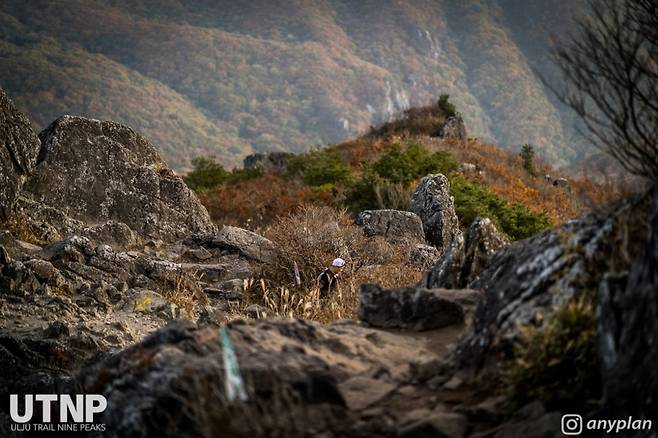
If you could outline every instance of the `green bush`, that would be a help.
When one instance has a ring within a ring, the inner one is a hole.
[[[191,160],[195,170],[188,173],[184,178],[185,183],[193,190],[196,192],[201,192],[206,191],[224,182],[228,173],[221,164],[217,163],[213,158],[198,157]]]
[[[404,148],[398,143],[385,153],[372,165],[367,165],[361,178],[354,183],[348,193],[346,202],[349,209],[355,213],[367,209],[377,209],[388,208],[405,210],[409,208],[413,188],[412,183],[422,176],[433,173],[440,173],[447,174],[457,169],[458,165],[448,152],[439,151],[431,154],[419,144],[413,143]]]
[[[518,203],[510,205],[485,186],[465,179],[460,175],[452,174],[451,178],[451,193],[454,197],[456,212],[463,227],[467,227],[479,216],[489,218],[504,232],[513,240],[523,239],[531,236],[551,225],[550,221],[545,213],[534,213],[524,205]]]
[[[395,183],[410,183],[418,178],[431,173],[440,173],[447,174],[457,169],[458,165],[449,153],[441,151],[431,154],[419,144],[411,143],[404,149],[398,144],[394,145],[391,149],[382,155],[372,168],[380,177],[385,178]]]
[[[369,209],[374,209],[378,208],[376,204],[376,197],[374,189],[375,186],[381,178],[368,166],[364,171],[363,176],[354,182],[347,193],[345,203],[348,209],[354,213]]]
[[[512,400],[521,405],[532,400],[542,400],[551,409],[583,409],[597,402],[600,397],[600,378],[597,349],[597,325],[594,305],[591,298],[585,296],[567,303],[552,313],[541,327],[527,326],[523,328],[521,338],[514,348],[514,359],[506,366],[504,375]]]
[[[245,180],[255,178],[262,175],[263,171],[259,168],[234,169],[230,172],[226,171],[221,164],[217,163],[213,158],[197,157],[191,161],[195,169],[184,177],[184,180],[191,189],[198,193],[204,192],[225,183],[234,183]]]
[[[438,102],[438,106],[446,118],[451,117],[456,115],[456,107],[449,100],[449,95],[444,94],[440,96]]]
[[[514,240],[518,240],[528,238],[552,225],[551,221],[545,213],[536,213],[532,211],[526,206],[520,203],[515,203],[511,205],[506,205],[498,214],[498,220],[504,232],[510,236]]]
[[[387,209],[408,210],[410,206],[413,187],[409,184],[401,183],[392,181],[379,175],[370,168],[368,168],[360,179],[355,182],[349,191],[346,198],[346,204],[349,210],[356,213],[369,209]]]
[[[300,176],[306,185],[317,186],[321,186],[327,184],[350,184],[353,179],[351,168],[342,161],[335,150],[329,148],[312,151],[301,155],[289,157],[288,166],[288,174],[294,176]]]

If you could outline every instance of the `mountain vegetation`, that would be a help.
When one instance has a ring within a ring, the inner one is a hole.
[[[112,0],[32,1],[5,0],[0,6],[0,84],[40,129],[64,113],[119,121],[145,133],[162,151],[168,163],[178,170],[191,169],[194,156],[214,156],[224,167],[235,167],[248,153],[274,151],[304,152],[315,146],[345,141],[398,116],[404,109],[430,104],[441,94],[448,94],[467,122],[472,136],[513,149],[526,142],[535,146],[537,154],[559,165],[576,161],[588,152],[573,138],[573,119],[545,88],[533,67],[551,79],[555,70],[545,61],[550,32],[561,34],[569,30],[571,19],[582,7],[581,2],[499,0],[454,2],[445,0],[396,2],[329,0],[312,2],[173,0],[164,2]]]
[[[584,177],[564,179],[565,185],[556,184],[559,173],[543,160],[533,156],[533,146],[525,145],[516,151],[506,151],[495,146],[470,139],[465,141],[443,139],[433,136],[446,118],[446,101],[441,104],[408,110],[402,117],[373,130],[368,134],[353,140],[289,157],[286,167],[266,170],[256,167],[227,172],[219,163],[207,158],[195,160],[195,169],[184,178],[199,195],[215,222],[260,230],[288,215],[295,214],[300,205],[312,204],[350,210],[354,215],[369,209],[388,209],[409,210],[413,191],[422,177],[428,174],[441,173],[448,176],[460,225],[466,228],[478,217],[487,217],[513,240],[526,238],[554,224],[559,224],[595,206],[608,202],[620,194],[620,186],[595,183]]]

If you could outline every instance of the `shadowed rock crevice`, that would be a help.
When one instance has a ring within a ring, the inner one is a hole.
[[[467,231],[465,240],[461,234],[457,235],[450,245],[437,262],[431,271],[427,272],[420,283],[420,286],[430,288],[464,288],[476,281],[481,272],[485,270],[493,254],[510,243],[508,237],[498,231],[490,219],[477,217]]]
[[[35,166],[40,147],[39,140],[32,128],[27,117],[17,110],[4,91],[0,89],[0,220],[8,220],[27,176]]]

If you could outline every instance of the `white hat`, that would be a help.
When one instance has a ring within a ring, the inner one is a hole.
[[[344,260],[341,258],[337,258],[333,260],[332,265],[332,266],[337,267],[343,267],[345,264],[345,260]]]

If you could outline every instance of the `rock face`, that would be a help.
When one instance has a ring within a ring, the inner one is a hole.
[[[649,214],[645,244],[640,256],[635,259],[628,272],[611,275],[599,287],[597,300],[599,320],[598,326],[600,362],[602,366],[603,396],[604,411],[606,415],[633,416],[637,418],[654,418],[658,409],[658,376],[656,369],[658,358],[658,187],[654,187],[653,192],[652,206]]]
[[[208,243],[213,246],[231,251],[236,251],[251,259],[265,263],[274,261],[275,255],[275,249],[274,245],[270,240],[251,231],[236,227],[230,226],[224,226],[216,235],[210,236]]]
[[[2,89],[0,89],[0,220],[6,220],[11,212],[25,180],[34,167],[41,146],[38,138],[33,130],[27,117],[18,111]]]
[[[461,273],[461,279],[460,286],[464,286],[473,282],[477,277],[487,266],[492,255],[502,248],[510,244],[509,238],[498,230],[489,218],[478,218],[470,226],[466,235],[464,264]]]
[[[275,171],[282,172],[287,170],[288,160],[291,154],[283,152],[272,152],[267,154],[259,153],[249,155],[243,160],[244,168],[248,169],[259,168],[266,172]]]
[[[465,126],[462,116],[459,113],[458,115],[447,118],[443,125],[438,130],[437,136],[445,139],[458,140],[465,140],[467,137]]]
[[[419,286],[426,288],[446,288],[451,289],[459,287],[461,283],[461,271],[464,264],[465,255],[463,234],[459,233],[453,240],[448,248],[443,253],[433,267],[429,271],[424,274]]]
[[[454,200],[449,192],[449,183],[447,177],[441,174],[429,175],[423,178],[413,194],[411,206],[411,210],[421,218],[426,239],[430,243],[436,246],[439,250],[443,251],[449,247],[455,237],[460,233],[458,220],[454,206]]]
[[[420,218],[415,213],[396,210],[387,209],[383,210],[367,210],[360,213],[356,221],[357,225],[362,227],[366,236],[383,236],[389,243],[416,242],[424,242],[424,237],[423,226]]]
[[[397,395],[396,389],[407,373],[409,357],[422,361],[428,358],[428,349],[415,340],[361,326],[357,323],[347,321],[325,325],[299,320],[264,320],[247,323],[239,321],[228,323],[227,328],[249,401],[245,404],[228,401],[225,383],[225,368],[222,356],[224,347],[216,326],[200,328],[188,321],[176,320],[140,342],[85,369],[74,379],[82,392],[103,394],[108,400],[107,409],[98,416],[98,423],[106,423],[106,431],[97,436],[110,437],[134,436],[197,437],[216,436],[249,437],[292,436],[297,437],[396,436],[396,423],[388,417],[398,412],[359,416],[375,403]]]
[[[460,342],[458,353],[461,363],[477,367],[484,364],[485,359],[495,357],[494,351],[508,351],[511,344],[519,335],[519,326],[542,321],[541,316],[582,293],[595,292],[608,274],[629,265],[624,254],[637,255],[643,239],[637,237],[644,235],[648,205],[647,195],[620,203],[609,211],[587,214],[578,219],[570,221],[557,228],[545,231],[528,239],[514,243],[496,253],[490,261],[488,267],[470,287],[483,290],[485,294],[475,313],[473,331]],[[611,245],[623,240],[627,242],[624,251],[611,249]]]
[[[360,287],[358,314],[359,319],[375,327],[386,328],[400,328],[420,331],[444,327],[449,325],[462,323],[464,319],[464,312],[462,306],[452,299],[446,297],[441,289],[429,290],[431,289],[413,288],[384,289],[374,284],[365,284]]]
[[[409,260],[409,264],[420,271],[426,271],[436,264],[441,255],[441,253],[434,246],[422,244],[417,244],[410,250]]]
[[[486,268],[491,257],[495,252],[510,244],[509,239],[502,233],[498,231],[490,219],[486,218],[476,218],[467,231],[465,242],[461,236],[457,237],[432,270],[425,275],[420,285],[429,288],[461,288],[466,287],[477,279],[478,275]]]
[[[207,212],[183,181],[168,168],[155,149],[146,139],[129,128],[116,123],[64,116],[54,122],[40,134],[42,146],[37,167],[25,185],[24,192],[35,201],[56,209],[73,218],[89,225],[94,225],[112,220],[124,223],[140,236],[147,238],[171,239],[197,232],[210,232],[215,230]]]

